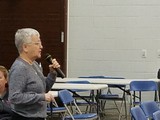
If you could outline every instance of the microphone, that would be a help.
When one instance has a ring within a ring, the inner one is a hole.
[[[58,74],[59,74],[62,79],[63,77],[64,79],[65,75],[60,68],[54,68]],[[51,55],[47,53],[45,59],[49,64],[52,64],[52,56]]]

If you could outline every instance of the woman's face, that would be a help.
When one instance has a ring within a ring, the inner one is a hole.
[[[5,85],[7,82],[6,77],[5,79],[4,74],[1,70],[0,72],[0,94],[3,94],[4,93],[6,89],[5,90]]]
[[[31,60],[33,61],[37,59],[37,58],[41,58],[41,52],[43,47],[39,36],[38,35],[34,35],[30,38],[32,38],[32,42],[27,44],[25,51],[26,49],[26,53]]]

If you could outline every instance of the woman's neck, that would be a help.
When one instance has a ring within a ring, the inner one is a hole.
[[[20,58],[27,62],[28,64],[32,65],[33,63],[33,61],[27,57],[23,55],[20,55]]]

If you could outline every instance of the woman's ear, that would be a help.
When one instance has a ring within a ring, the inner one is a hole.
[[[23,51],[28,52],[28,45],[24,43],[22,47]]]

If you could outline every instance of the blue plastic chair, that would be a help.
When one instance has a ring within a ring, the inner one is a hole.
[[[75,97],[76,103],[78,106],[85,106],[86,108],[85,112],[87,113],[90,106],[90,110],[88,111],[92,111],[92,108],[96,109],[96,104],[98,103],[94,102],[93,98],[94,94],[94,91],[92,90],[86,90],[74,89],[70,89],[70,90],[73,94],[74,99]],[[81,81],[77,81],[71,80],[73,81],[69,81],[66,83],[69,83],[78,84],[76,83],[80,84],[90,84],[90,82],[86,80]],[[84,95],[80,94],[83,92],[83,94],[86,93],[89,95]]]
[[[144,101],[146,102],[141,102],[140,106],[141,108],[144,112],[146,117],[152,119],[153,117],[153,113],[159,110],[160,110],[158,106],[157,102],[153,101]]]
[[[131,116],[133,120],[148,120],[145,115],[142,109],[138,106],[134,107],[132,107],[130,113],[131,111]]]
[[[155,112],[153,114],[153,120],[160,120],[160,110]]]
[[[68,110],[64,107],[59,107],[56,101],[53,101],[47,104],[47,115],[51,117],[52,120],[53,115],[58,114],[60,118],[61,116],[62,120],[64,116],[67,111]]]
[[[134,94],[131,94],[131,100],[130,98],[132,106],[134,106],[140,104],[142,101],[142,92],[153,91],[155,93],[154,97],[154,101],[158,101],[159,97],[158,99],[158,90],[157,83],[153,81],[132,81],[130,84],[130,91]]]
[[[72,97],[71,93],[67,90],[60,90],[59,92],[59,96],[68,112],[69,115],[65,116],[64,119],[65,120],[82,120],[82,119],[86,120],[90,120],[97,119],[98,118],[97,113],[82,113],[78,106],[77,105],[74,98]],[[74,109],[72,112],[71,109]]]

